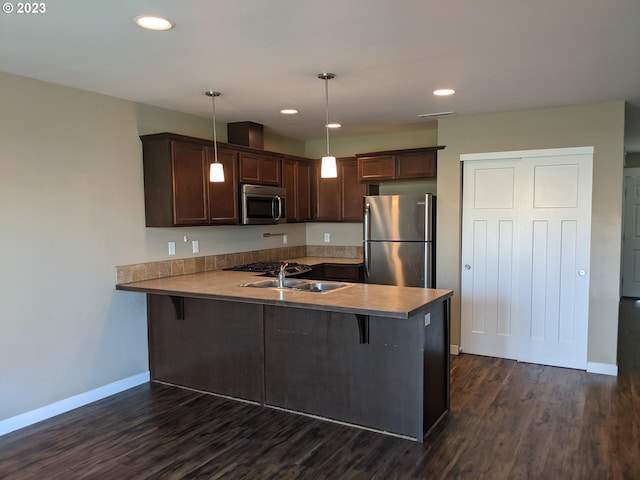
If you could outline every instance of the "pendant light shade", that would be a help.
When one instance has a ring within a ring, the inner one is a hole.
[[[210,90],[204,93],[212,99],[212,112],[213,134],[214,162],[210,164],[210,182],[215,182],[219,183],[225,181],[223,166],[218,160],[217,144],[216,125],[215,97],[220,96],[220,92]]]
[[[225,181],[224,176],[224,172],[222,164],[218,162],[210,163],[210,182],[220,183]]]
[[[323,156],[321,164],[321,178],[337,178],[337,170],[336,157],[332,156]]]
[[[329,141],[329,111],[328,88],[328,81],[334,78],[335,74],[326,72],[318,74],[318,78],[325,80],[325,127],[326,133],[327,155],[322,157],[321,170],[321,178],[337,178],[337,171],[336,158],[330,154]]]

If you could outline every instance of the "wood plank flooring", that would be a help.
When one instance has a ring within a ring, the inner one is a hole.
[[[619,377],[614,377],[472,355],[452,357],[451,411],[423,444],[159,384],[144,385],[0,438],[0,479],[299,479],[445,479],[456,478],[485,479],[640,479],[640,307],[626,298],[621,304],[619,344]]]

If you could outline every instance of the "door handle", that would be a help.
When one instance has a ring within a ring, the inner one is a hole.
[[[363,259],[365,278],[368,278],[369,274],[369,258],[370,256],[368,251],[370,247],[369,240],[369,230],[370,226],[369,224],[370,204],[366,203],[364,207],[363,218],[363,231],[364,229],[363,238],[364,242],[363,249],[364,259]]]

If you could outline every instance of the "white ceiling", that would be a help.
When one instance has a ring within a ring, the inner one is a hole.
[[[0,70],[16,74],[207,117],[211,111],[210,99],[203,92],[211,88],[222,92],[215,104],[219,120],[231,122],[248,120],[264,124],[268,131],[303,140],[324,137],[324,84],[316,75],[324,71],[335,72],[336,78],[329,83],[331,120],[344,124],[332,137],[372,134],[428,127],[432,121],[417,118],[417,114],[448,111],[461,115],[611,101],[628,101],[627,151],[640,151],[640,65],[640,0],[268,0],[134,0],[45,0],[45,14],[0,13]],[[145,32],[132,22],[140,14],[158,14],[175,21],[175,29],[165,32]],[[459,93],[446,99],[432,96],[433,89],[452,86]],[[299,109],[300,115],[286,117],[278,112],[287,106]]]

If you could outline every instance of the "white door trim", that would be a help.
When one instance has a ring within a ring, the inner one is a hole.
[[[509,159],[516,159],[532,157],[555,156],[569,155],[592,154],[594,153],[594,146],[587,146],[583,147],[576,147],[545,149],[531,150],[515,151],[493,152],[466,154],[460,154],[460,161],[488,160]]]

